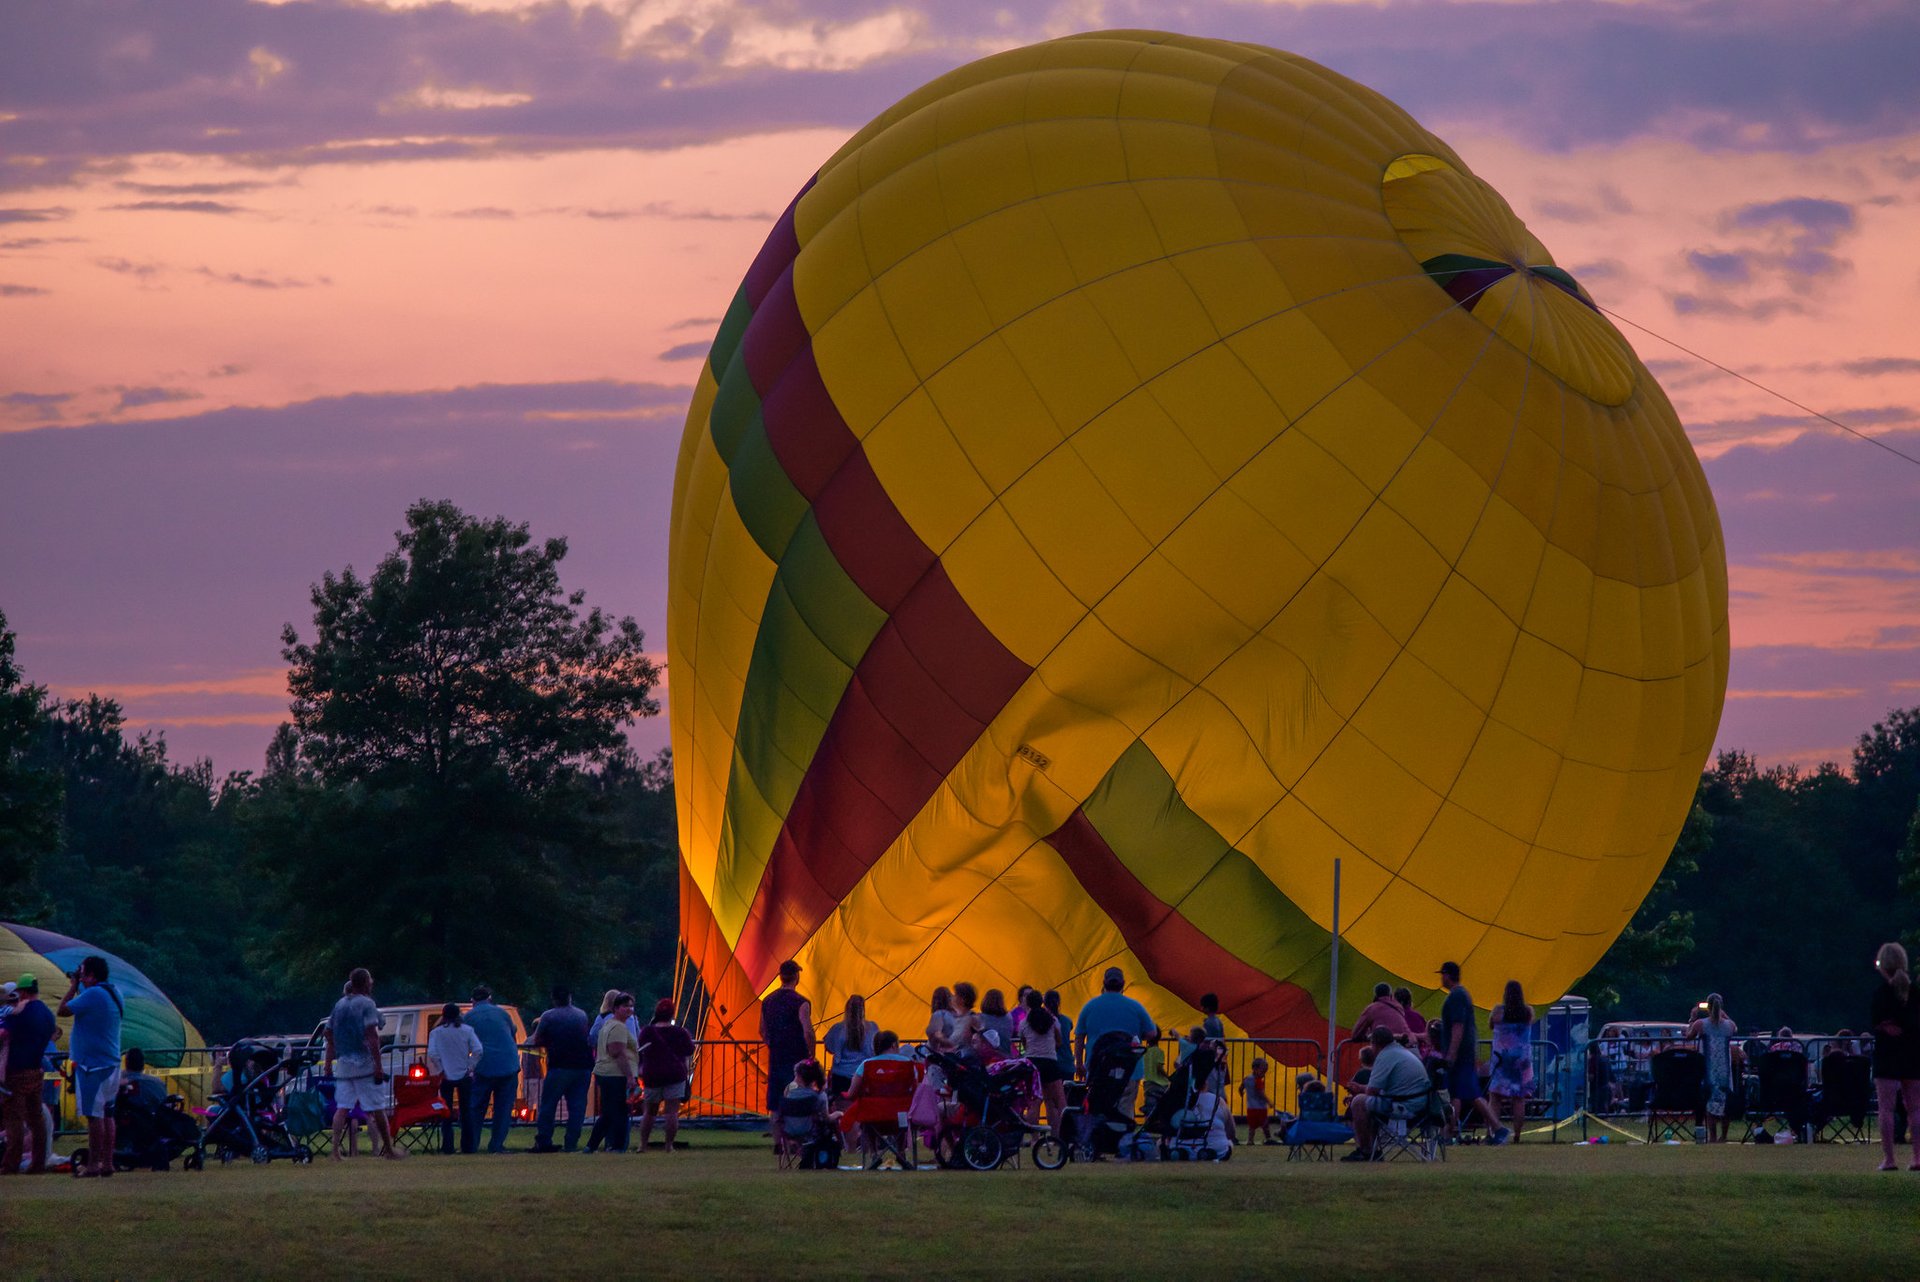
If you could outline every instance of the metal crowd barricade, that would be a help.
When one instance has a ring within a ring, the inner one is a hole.
[[[1297,1073],[1309,1070],[1322,1081],[1326,1080],[1324,1047],[1311,1039],[1225,1038],[1227,1099],[1235,1116],[1243,1119],[1245,1110],[1244,1083],[1252,1073],[1252,1062],[1257,1058],[1268,1060],[1269,1068],[1265,1089],[1271,1110],[1297,1114],[1299,1109]],[[1178,1043],[1162,1040],[1168,1072],[1177,1067]]]

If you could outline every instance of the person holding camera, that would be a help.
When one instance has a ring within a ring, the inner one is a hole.
[[[385,1104],[387,1077],[378,1033],[384,1019],[372,999],[373,979],[365,968],[355,968],[349,975],[345,992],[334,1007],[325,1028],[325,1071],[335,1079],[331,1159],[344,1161],[346,1135],[356,1106],[366,1115],[379,1157],[397,1161],[405,1155],[394,1147]]]
[[[109,982],[109,964],[99,956],[84,957],[56,1014],[73,1019],[69,1040],[80,1112],[87,1120],[89,1136],[89,1164],[81,1175],[102,1177],[112,1175],[115,1132],[113,1104],[118,1091],[121,1056],[120,1038],[124,1004],[116,989]]]

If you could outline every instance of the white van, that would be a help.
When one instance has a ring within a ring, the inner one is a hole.
[[[426,1045],[430,1034],[442,1021],[443,1003],[378,1006],[383,1021],[380,1033],[381,1044],[387,1051],[387,1072],[394,1077],[404,1077],[416,1064],[424,1070],[426,1063]],[[513,1026],[516,1046],[524,1045],[529,1034],[517,1006],[503,1004],[499,1007],[509,1016]],[[325,1018],[317,1023],[309,1037],[301,1040],[312,1050],[324,1052],[327,1022]],[[471,1007],[471,1003],[459,1003],[463,1016]],[[280,1039],[256,1039],[275,1042]]]

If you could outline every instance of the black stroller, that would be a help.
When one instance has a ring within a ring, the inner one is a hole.
[[[278,1156],[302,1165],[312,1161],[313,1153],[306,1140],[289,1125],[287,1101],[281,1099],[300,1072],[317,1061],[318,1052],[311,1049],[280,1050],[264,1043],[245,1041],[234,1044],[229,1053],[232,1087],[219,1097],[201,1142],[202,1150],[211,1150],[225,1164],[245,1155],[256,1164],[266,1164]]]
[[[1028,1061],[1015,1059],[989,1069],[973,1058],[930,1050],[928,1060],[943,1071],[954,1103],[933,1137],[933,1146],[941,1163],[950,1169],[992,1170],[1018,1155],[1024,1142],[1031,1137],[1031,1153],[1036,1166],[1044,1170],[1058,1170],[1067,1160],[1066,1146],[1046,1128],[1029,1124],[1025,1115],[1036,1094],[1037,1075]]]
[[[1212,1095],[1212,1109],[1204,1114],[1197,1113],[1196,1105],[1223,1060],[1223,1048],[1213,1041],[1200,1044],[1169,1078],[1169,1085],[1143,1126],[1146,1131],[1159,1137],[1162,1158],[1181,1160],[1226,1160],[1225,1156],[1211,1151],[1207,1144],[1213,1125],[1225,1103],[1218,1093]]]
[[[170,1096],[165,1103],[157,1103],[123,1091],[113,1102],[115,1129],[113,1168],[124,1172],[139,1169],[167,1171],[175,1160],[182,1160],[182,1170],[199,1170],[203,1164],[200,1127],[184,1112],[180,1096]],[[73,1153],[71,1170],[78,1177],[89,1163],[89,1150],[83,1147]]]
[[[1099,1037],[1087,1053],[1087,1082],[1069,1085],[1063,1129],[1072,1137],[1071,1153],[1077,1160],[1090,1161],[1119,1153],[1123,1143],[1137,1130],[1130,1106],[1133,1073],[1145,1050],[1129,1034],[1111,1031]]]

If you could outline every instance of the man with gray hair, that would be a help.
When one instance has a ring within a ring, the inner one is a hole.
[[[379,1156],[395,1161],[406,1155],[393,1145],[386,1104],[388,1074],[385,1068],[379,1034],[383,1017],[372,999],[373,977],[364,967],[351,971],[342,996],[336,1003],[326,1025],[324,1070],[334,1078],[335,1110],[333,1115],[331,1160],[344,1160],[347,1134],[355,1108],[366,1116]],[[236,1065],[235,1087],[239,1087],[239,1069]]]
[[[1352,1117],[1355,1136],[1355,1150],[1341,1161],[1368,1161],[1373,1157],[1376,1138],[1384,1121],[1412,1117],[1432,1086],[1428,1073],[1418,1056],[1398,1042],[1394,1034],[1384,1026],[1375,1026],[1368,1039],[1374,1053],[1374,1059],[1364,1093],[1356,1095],[1352,1102]]]

